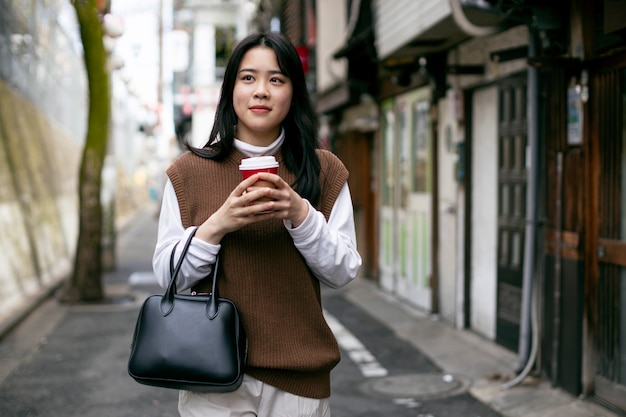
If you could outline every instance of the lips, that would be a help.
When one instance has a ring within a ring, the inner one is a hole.
[[[268,108],[270,107],[259,105],[255,106],[251,106],[250,109],[251,111],[256,112],[262,113],[263,112],[268,112],[272,109]]]

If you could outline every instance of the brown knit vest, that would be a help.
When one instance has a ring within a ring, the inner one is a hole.
[[[293,243],[281,220],[267,220],[250,225],[225,236],[221,242],[220,261],[218,273],[220,296],[233,300],[240,311],[249,342],[248,367],[245,372],[262,381],[292,394],[313,398],[325,398],[330,396],[330,371],[338,363],[340,356],[338,345],[322,314],[319,282],[313,275]],[[244,156],[235,150],[226,160],[218,162],[187,153],[178,158],[167,171],[177,196],[183,227],[199,225],[218,209],[241,180],[238,165]],[[338,158],[328,151],[317,151],[321,166],[320,182],[322,195],[318,208],[328,221],[330,212],[341,189],[348,177],[348,172]],[[288,184],[296,177],[284,167],[280,153],[276,156],[280,164],[279,174]],[[205,291],[210,285],[207,279],[196,284],[194,290]]]

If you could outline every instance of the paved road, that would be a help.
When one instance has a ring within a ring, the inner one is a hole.
[[[127,375],[126,365],[131,337],[139,305],[148,294],[159,289],[152,285],[145,285],[145,279],[150,277],[150,261],[156,234],[156,220],[151,212],[140,216],[120,233],[118,249],[118,269],[105,277],[110,302],[96,305],[72,306],[59,305],[54,299],[47,301],[0,343],[0,416],[7,417],[49,416],[72,417],[176,416],[176,391],[138,385]],[[333,417],[445,417],[450,416],[495,417],[500,415],[472,397],[467,391],[469,383],[462,375],[447,375],[439,369],[423,354],[405,341],[400,339],[387,327],[345,297],[344,292],[324,289],[324,305],[328,319],[340,342],[343,360],[333,372],[333,396],[331,402]],[[128,285],[132,275],[134,285]]]
[[[341,343],[345,336],[342,331],[336,332],[339,341],[342,345],[342,360],[332,374],[333,388],[333,396],[331,400],[333,417],[380,417],[384,416],[403,417],[495,417],[500,415],[475,399],[466,392],[471,382],[461,376],[445,374],[420,352],[398,337],[389,329],[358,307],[347,301],[340,293],[324,291],[324,306],[327,312],[334,318],[338,320],[344,331],[349,333],[348,342]]]

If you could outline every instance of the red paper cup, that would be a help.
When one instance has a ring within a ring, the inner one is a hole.
[[[278,163],[273,156],[263,156],[261,157],[254,157],[243,159],[240,164],[239,168],[244,179],[248,178],[253,175],[260,172],[267,172],[275,174],[279,173],[278,172]]]
[[[271,167],[273,168],[269,168],[247,169],[240,169],[243,179],[249,178],[251,176],[257,173],[264,172],[266,172],[276,174],[278,173],[278,167]]]
[[[260,172],[266,172],[276,174],[278,173],[278,163],[273,156],[264,156],[260,157],[254,157],[243,159],[239,167],[243,178],[244,179],[248,178],[253,175]],[[266,181],[259,180],[253,185],[261,187],[268,187],[275,188],[273,183]],[[269,201],[272,199],[266,198],[262,198],[257,201]]]

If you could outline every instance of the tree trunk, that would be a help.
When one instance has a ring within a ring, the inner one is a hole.
[[[89,101],[88,126],[79,175],[79,234],[75,254],[73,273],[64,288],[61,300],[65,302],[95,302],[105,299],[102,281],[101,241],[102,235],[102,208],[100,200],[101,180],[102,170],[107,148],[110,108],[109,76],[106,69],[106,55],[103,42],[103,28],[96,5],[96,0],[72,0],[79,23],[84,53],[84,59],[88,80]]]

